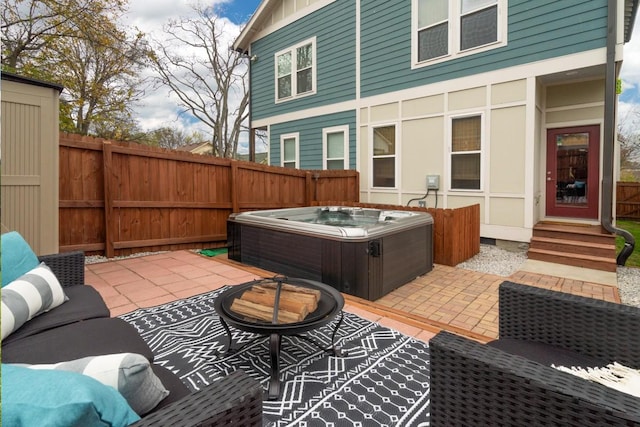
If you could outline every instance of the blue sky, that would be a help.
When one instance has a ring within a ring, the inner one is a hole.
[[[235,24],[239,25],[247,22],[260,3],[260,0],[230,0],[219,4],[219,11],[223,17],[227,18]]]

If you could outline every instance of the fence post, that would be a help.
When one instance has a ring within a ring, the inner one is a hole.
[[[311,206],[311,202],[314,200],[313,193],[313,181],[311,172],[307,171],[308,172],[305,172],[305,205],[307,206]]]
[[[230,179],[231,181],[230,185],[232,208],[232,213],[236,213],[240,212],[239,204],[238,199],[238,163],[233,160],[230,161],[231,171],[231,175]]]
[[[115,238],[115,227],[112,226],[113,218],[113,194],[112,192],[114,187],[111,182],[113,175],[113,167],[112,160],[113,152],[111,144],[107,141],[103,141],[102,147],[103,155],[104,196],[105,239],[105,255],[107,258],[111,258],[115,256],[114,242]]]

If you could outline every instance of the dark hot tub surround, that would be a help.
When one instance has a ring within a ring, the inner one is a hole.
[[[430,214],[420,212],[332,206],[328,207],[308,207],[247,212],[231,215],[227,223],[229,254],[230,259],[288,276],[314,280],[331,285],[339,291],[370,300],[376,300],[398,287],[430,271],[433,266],[433,220]]]

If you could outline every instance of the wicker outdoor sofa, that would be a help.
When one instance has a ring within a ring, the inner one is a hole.
[[[38,257],[53,271],[69,298],[60,308],[44,313],[28,322],[2,342],[2,364],[25,363],[29,364],[50,363],[104,354],[127,352],[143,354],[152,362],[151,351],[132,326],[118,318],[111,318],[104,302],[95,289],[84,284],[84,255],[82,251]],[[167,369],[151,363],[152,368],[170,393],[157,407],[142,417],[134,426],[165,426],[178,427],[231,425],[254,426],[262,425],[262,389],[259,383],[240,370],[194,393],[190,392],[177,376]],[[92,313],[87,313],[88,307],[95,307]]]
[[[431,426],[497,425],[504,426],[547,425],[570,426],[640,426],[640,398],[555,369],[550,365],[603,366],[614,361],[634,369],[640,369],[640,308],[633,307],[504,281],[499,287],[499,340],[484,344],[447,332],[441,332],[430,340],[431,391]]]

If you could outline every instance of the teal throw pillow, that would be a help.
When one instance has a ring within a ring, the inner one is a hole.
[[[2,287],[4,287],[19,277],[23,275],[39,265],[39,260],[29,245],[18,232],[15,231],[2,234],[0,243],[1,259],[1,265]]]
[[[54,370],[35,370],[9,364],[2,364],[2,425],[30,427],[42,426],[55,427],[100,427],[104,426],[119,427],[127,426],[141,419],[129,406],[123,396],[111,387],[107,386],[92,378],[78,373]]]
[[[21,365],[33,369],[51,369],[74,372],[89,376],[119,391],[136,413],[143,415],[155,408],[169,393],[160,380],[155,374],[149,361],[142,355],[131,353],[120,353],[95,356],[51,364]]]

